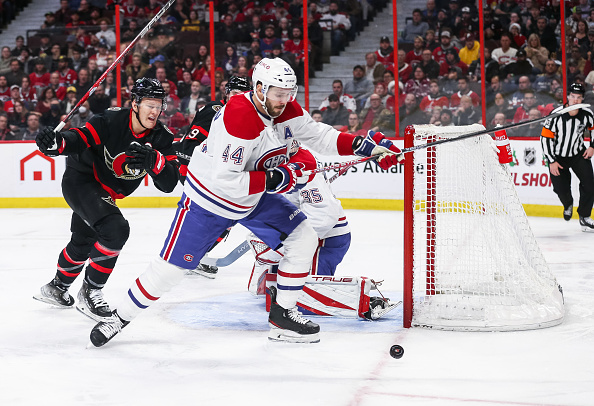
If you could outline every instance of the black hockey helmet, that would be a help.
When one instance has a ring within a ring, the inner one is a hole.
[[[158,80],[151,78],[142,77],[142,78],[137,79],[131,91],[132,100],[139,104],[143,98],[151,98],[158,99],[162,100],[162,110],[166,110],[167,106],[166,98],[168,96],[165,91],[161,84]]]
[[[225,86],[225,90],[226,96],[233,90],[239,90],[243,92],[252,90],[252,88],[247,78],[243,77],[235,76],[235,75],[230,77],[230,78]]]
[[[568,90],[568,93],[572,93],[579,94],[583,97],[585,96],[585,92],[586,92],[585,88],[583,84],[573,82],[575,83],[571,84]]]

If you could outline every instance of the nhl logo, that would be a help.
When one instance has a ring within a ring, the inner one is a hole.
[[[535,164],[536,162],[536,149],[534,148],[525,148],[524,155],[524,162],[527,166],[531,166]]]

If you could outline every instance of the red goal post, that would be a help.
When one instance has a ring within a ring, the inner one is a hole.
[[[489,331],[523,330],[553,326],[562,322],[564,314],[563,295],[542,254],[534,236],[506,165],[499,163],[494,143],[488,133],[413,151],[407,155],[405,163],[404,220],[404,268],[403,325],[452,330]],[[405,135],[405,148],[481,131],[485,128],[477,124],[469,126],[438,127],[430,125],[419,125]]]

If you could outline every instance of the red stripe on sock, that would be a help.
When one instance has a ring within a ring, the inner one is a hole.
[[[80,265],[85,263],[86,261],[87,260],[80,261],[76,261],[71,258],[68,254],[65,248],[64,248],[62,253],[63,253],[64,258],[69,262],[75,265]]]
[[[112,250],[105,247],[98,242],[97,241],[94,245],[94,246],[97,250],[105,255],[114,256],[119,255],[120,250]]]
[[[277,272],[278,276],[295,279],[300,278],[306,278],[309,274],[309,272],[301,273],[290,273],[284,272],[279,269]]]
[[[73,273],[65,271],[64,269],[59,266],[57,266],[58,271],[64,275],[68,277],[76,277],[80,274],[80,270],[78,273]]]
[[[139,289],[146,298],[150,300],[155,301],[159,299],[158,297],[155,297],[149,294],[141,284],[139,278],[137,278],[136,281],[136,285],[137,285]]]
[[[89,266],[102,273],[109,274],[111,274],[113,270],[113,268],[109,268],[99,265],[91,259],[89,261]]]

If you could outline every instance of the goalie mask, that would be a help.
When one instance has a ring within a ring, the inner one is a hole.
[[[279,58],[272,59],[268,58],[263,58],[254,68],[252,78],[252,83],[255,96],[262,105],[267,114],[266,102],[267,98],[278,101],[284,101],[291,102],[295,100],[298,90],[296,77],[292,68],[286,62]],[[258,83],[262,85],[261,91],[263,96],[261,100],[256,91]],[[288,94],[281,92],[275,93],[276,89],[288,90]]]

